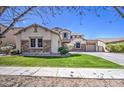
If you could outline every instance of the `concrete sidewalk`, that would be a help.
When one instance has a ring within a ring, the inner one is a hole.
[[[124,79],[124,69],[106,69],[90,68],[57,68],[41,67],[0,67],[0,75],[20,75],[35,76],[41,76],[56,77],[60,77],[75,78],[89,78],[104,79],[102,78],[107,79]]]

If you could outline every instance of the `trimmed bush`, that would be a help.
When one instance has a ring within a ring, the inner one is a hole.
[[[61,55],[65,55],[69,52],[67,48],[63,47],[61,47],[58,49],[58,53],[59,51]]]

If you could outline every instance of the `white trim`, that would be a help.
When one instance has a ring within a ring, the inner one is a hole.
[[[30,37],[29,40],[29,49],[43,49],[43,37]],[[35,47],[31,47],[31,39],[35,39],[36,40]],[[38,47],[38,39],[42,39],[42,47]]]

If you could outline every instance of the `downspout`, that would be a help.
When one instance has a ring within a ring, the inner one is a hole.
[[[50,54],[52,54],[52,32],[50,30],[51,35],[50,33],[51,42],[51,46],[50,44],[51,47],[50,50]]]

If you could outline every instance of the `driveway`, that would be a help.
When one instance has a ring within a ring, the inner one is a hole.
[[[121,65],[124,66],[124,55],[122,54],[116,53],[112,53],[98,52],[72,52],[70,53],[74,53],[78,54],[76,53],[81,54],[87,54],[97,56],[103,58],[107,60],[109,60],[113,62]]]

